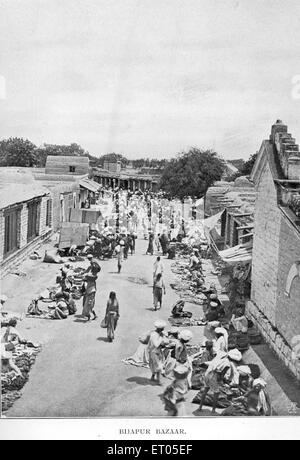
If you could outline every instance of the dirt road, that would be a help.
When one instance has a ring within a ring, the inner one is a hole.
[[[86,324],[81,318],[71,317],[64,321],[53,321],[34,319],[26,319],[21,323],[25,336],[43,342],[44,346],[30,375],[30,380],[24,389],[23,396],[6,415],[10,417],[73,417],[130,416],[167,416],[159,396],[164,389],[149,382],[150,371],[123,364],[122,359],[131,356],[139,345],[137,337],[153,328],[153,322],[158,318],[167,319],[170,314],[170,308],[177,299],[177,294],[169,287],[174,277],[171,271],[171,261],[164,260],[167,294],[163,310],[159,312],[152,311],[152,268],[156,257],[146,256],[146,242],[138,241],[137,254],[124,263],[123,274],[117,275],[117,260],[102,262],[102,271],[98,281],[98,290],[96,302],[96,309],[100,320]],[[106,342],[106,330],[100,328],[100,322],[104,315],[108,295],[111,290],[116,290],[120,304],[120,320],[116,335],[116,341],[112,344]],[[39,272],[44,286],[35,286],[36,290],[53,284],[58,267],[52,267],[50,272]],[[194,328],[200,330],[194,342],[199,342],[202,328]],[[81,302],[77,303],[81,313]],[[31,292],[25,292],[29,298]],[[164,386],[170,383],[164,380]],[[195,411],[198,406],[191,406]]]

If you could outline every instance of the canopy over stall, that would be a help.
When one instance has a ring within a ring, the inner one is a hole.
[[[223,259],[223,261],[229,264],[243,263],[244,264],[251,263],[252,259],[253,243],[252,242],[245,244],[236,246],[232,248],[222,251],[219,252],[219,256]]]

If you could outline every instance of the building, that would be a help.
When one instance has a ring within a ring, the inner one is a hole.
[[[144,174],[139,171],[132,168],[126,168],[122,169],[121,161],[117,161],[113,162],[104,162],[104,168],[93,168],[93,172],[94,180],[104,187],[121,188],[132,191],[140,190],[143,191],[148,190],[157,191],[159,184],[159,176],[155,175]]]
[[[230,162],[229,161],[225,161],[224,164],[224,170],[222,178],[222,180],[229,180],[233,178],[239,174],[239,170]]]
[[[234,183],[224,182],[218,182],[212,187],[208,189],[205,199],[205,217],[208,218],[214,216],[218,216],[217,222],[219,223],[210,231],[210,238],[218,250],[223,250],[253,241],[254,215],[254,210],[256,198],[256,192],[252,183],[245,177],[239,177]]]
[[[60,229],[61,223],[70,221],[71,212],[75,209],[81,209],[87,200],[93,201],[100,185],[89,179],[89,161],[87,157],[65,156],[48,156],[45,169],[32,169],[32,173],[36,181],[50,191],[53,204],[53,230],[56,231]]]
[[[1,276],[7,274],[10,270],[38,248],[52,234],[52,203],[50,192],[44,188],[36,184],[31,174],[26,172],[8,168],[1,168],[0,173],[0,256]]]
[[[251,299],[248,303],[247,309],[249,317],[253,320],[269,344],[294,375],[300,378],[299,367],[293,356],[293,341],[295,337],[300,335],[300,223],[298,202],[300,204],[300,157],[299,148],[294,139],[288,132],[288,127],[279,120],[272,127],[270,138],[262,143],[251,177],[256,187],[257,195],[255,210],[252,275],[252,286]]]
[[[76,176],[85,176],[89,174],[89,161],[88,157],[76,156],[47,156],[45,172],[48,175],[60,175],[67,176],[65,175]]]

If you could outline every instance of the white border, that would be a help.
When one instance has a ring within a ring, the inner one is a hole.
[[[300,440],[300,417],[280,418],[231,418],[213,417],[215,418],[181,419],[96,419],[46,419],[18,420],[4,419],[0,420],[0,440],[104,440],[108,441],[163,440],[181,441],[204,440],[261,440],[265,439],[272,440]],[[120,429],[132,429],[136,430],[146,429],[151,430],[151,435],[120,435]],[[162,429],[185,430],[186,435],[156,435],[156,429]]]

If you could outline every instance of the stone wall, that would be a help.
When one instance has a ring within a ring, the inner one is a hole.
[[[265,340],[294,376],[296,376],[300,381],[300,372],[295,365],[292,359],[292,351],[291,347],[284,337],[280,334],[278,330],[269,320],[262,312],[256,304],[252,301],[248,301],[246,307],[246,313],[248,318],[251,319],[264,338]]]
[[[254,245],[253,250],[252,283],[251,301],[247,305],[247,315],[254,323],[262,334],[266,341],[293,374],[300,380],[300,373],[293,362],[291,344],[293,337],[300,334],[300,276],[294,277],[289,296],[286,292],[287,282],[291,268],[300,261],[300,233],[290,221],[285,212],[278,204],[278,194],[269,162],[267,161],[261,172],[259,183],[257,185],[257,198],[255,212]]]
[[[257,199],[255,211],[255,219],[253,255],[252,278],[252,293],[251,297],[255,304],[259,306],[261,311],[268,317],[272,324],[275,324],[276,320],[277,290],[278,277],[279,255],[280,230],[281,214],[277,204],[277,192],[269,165],[267,163],[261,177],[257,190]]]
[[[289,223],[287,219],[283,216],[281,220],[280,235],[279,257],[278,278],[278,297],[276,311],[276,325],[278,329],[288,342],[291,343],[292,338],[297,335],[300,335],[300,278],[296,277],[293,282],[289,297],[285,292],[288,276],[291,269],[295,263],[300,262],[300,233]]]

